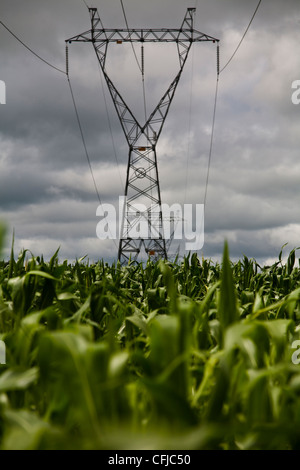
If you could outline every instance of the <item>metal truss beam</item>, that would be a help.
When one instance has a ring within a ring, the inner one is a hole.
[[[201,32],[193,29],[193,15],[196,9],[194,8],[188,8],[186,16],[181,28],[173,29],[164,28],[158,29],[110,29],[98,28],[99,24],[102,25],[97,8],[89,8],[92,25],[92,29],[68,39],[67,41],[71,42],[75,41],[80,42],[87,42],[91,41],[95,43],[106,43],[133,42],[175,42],[179,41],[183,43],[186,42],[198,42],[211,41],[215,42],[220,40]]]

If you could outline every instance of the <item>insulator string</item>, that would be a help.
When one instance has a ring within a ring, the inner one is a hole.
[[[141,49],[141,68],[142,76],[144,76],[144,47],[142,44]]]
[[[69,55],[68,50],[68,46],[66,43],[66,74],[68,77],[69,73]]]

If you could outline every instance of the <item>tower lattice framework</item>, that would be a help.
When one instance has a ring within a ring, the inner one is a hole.
[[[89,8],[91,24],[91,29],[67,40],[68,43],[77,42],[92,42],[95,51],[128,144],[129,150],[125,190],[124,207],[120,235],[118,257],[122,264],[126,263],[129,259],[136,260],[143,247],[147,255],[157,258],[167,258],[167,245],[164,235],[163,217],[156,148],[160,136],[193,42],[218,42],[218,39],[197,31],[193,27],[195,8],[188,8],[181,27],[177,29],[104,29],[97,8]],[[176,43],[179,61],[179,70],[169,87],[157,105],[144,124],[140,124],[108,75],[106,68],[106,61],[109,43],[124,43],[122,42],[141,43],[142,47],[144,43]]]

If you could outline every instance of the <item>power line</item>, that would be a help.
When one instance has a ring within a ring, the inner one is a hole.
[[[102,205],[101,197],[100,196],[96,183],[88,151],[83,132],[83,130],[78,110],[76,103],[74,94],[70,79],[69,73],[68,58],[68,49],[66,46],[66,71],[56,67],[44,59],[34,51],[28,46],[17,36],[1,21],[0,22],[7,31],[31,53],[40,60],[49,66],[57,71],[66,75],[72,99],[80,133],[85,153],[89,167],[95,189],[97,197],[99,201],[100,205]],[[86,6],[89,7],[84,0],[83,0]],[[113,239],[116,247],[117,247],[115,240]]]
[[[102,203],[93,172],[90,159],[87,148],[79,115],[75,99],[74,94],[69,75],[68,64],[68,50],[66,47],[66,72],[54,66],[36,53],[28,46],[17,36],[1,21],[0,22],[7,31],[19,42],[28,50],[35,56],[42,61],[52,68],[62,73],[67,76],[68,83],[70,90],[75,112],[80,132],[83,145],[90,170],[94,185],[97,196],[100,204],[102,205]],[[87,6],[85,0],[83,0],[86,5]]]
[[[73,90],[70,79],[69,75],[68,73],[67,78],[71,94],[75,112],[78,124],[85,153],[90,170],[94,185],[97,196],[100,204],[102,205],[102,203],[93,172],[90,159],[85,140],[81,123],[75,99]]]
[[[213,118],[211,137],[209,155],[208,167],[206,180],[204,200],[204,211],[206,207],[207,194],[209,177],[210,170],[212,154],[214,135],[216,115],[217,103],[218,96],[219,78],[220,74],[229,64],[232,60],[236,54],[242,43],[255,17],[260,6],[262,0],[259,0],[258,4],[242,37],[239,43],[234,52],[224,67],[220,71],[219,58],[219,45],[217,48],[217,80],[216,85],[214,105]]]
[[[234,57],[241,45],[252,23],[255,17],[260,5],[262,0],[259,0],[258,4],[252,17],[247,28],[240,41],[234,52],[228,61],[225,65],[220,71],[220,73],[227,67]]]
[[[211,162],[213,145],[215,123],[216,117],[216,113],[218,94],[219,78],[220,74],[229,64],[232,60],[236,54],[242,43],[255,17],[260,6],[262,0],[259,0],[258,4],[244,33],[239,43],[234,52],[224,67],[220,71],[219,58],[219,45],[217,51],[217,78],[215,96],[212,128],[210,145],[209,156],[208,168],[207,173],[205,190],[204,201],[204,209],[205,211],[206,204],[208,185]]]
[[[217,103],[218,95],[219,77],[219,73],[218,72],[217,76],[214,105],[212,127],[210,145],[207,174],[206,181],[205,189],[204,202],[204,209],[205,211],[206,204],[208,185],[209,177],[211,162],[213,145],[214,135],[216,116]]]
[[[141,49],[142,55],[141,60],[141,64],[140,64],[132,41],[130,41],[131,45],[134,55],[136,61],[139,69],[142,75],[142,81],[143,97],[144,111],[145,121],[147,121],[147,115],[146,96],[145,84],[144,63],[144,48],[142,44],[142,51]],[[123,2],[123,0],[120,0],[121,5],[125,22],[126,24],[127,30],[129,30],[129,26],[125,9]]]
[[[185,188],[184,199],[184,203],[186,202],[187,190],[188,181],[189,165],[190,154],[191,134],[191,130],[192,110],[193,98],[194,76],[194,49],[193,47],[192,56],[191,78],[190,81],[190,93],[189,108],[188,129],[188,145],[187,154],[186,169]]]
[[[40,60],[45,63],[50,67],[62,73],[67,76],[67,78],[70,90],[75,111],[78,124],[80,131],[83,144],[86,156],[91,173],[96,192],[98,199],[100,204],[102,204],[99,192],[98,191],[91,164],[86,144],[80,119],[72,87],[69,75],[68,64],[68,50],[66,47],[66,72],[54,66],[39,55],[35,52],[28,46],[17,36],[1,21],[0,22],[9,33],[29,51]],[[85,4],[85,0],[84,1]]]
[[[64,71],[59,68],[58,68],[50,63],[44,59],[39,55],[35,52],[28,46],[18,37],[1,21],[0,22],[5,29],[20,43],[29,51],[35,56],[49,66],[54,69],[64,74],[66,74],[66,71]]]
[[[120,0],[123,13],[123,14],[125,21],[127,29],[128,31],[129,29],[129,27],[125,10],[123,2],[123,0]],[[142,69],[137,57],[135,49],[133,45],[132,41],[130,41],[135,58],[140,71],[142,72]]]
[[[113,134],[111,122],[109,114],[108,106],[106,97],[104,87],[101,70],[99,62],[98,64],[99,72],[103,97],[106,111],[107,118],[109,130],[110,132],[114,155],[117,165],[119,175],[122,188],[124,185],[124,183],[122,179],[119,167],[119,163],[116,149],[115,142]]]
[[[90,171],[94,186],[97,197],[99,201],[99,203],[102,207],[102,202],[99,191],[98,190],[91,162],[87,148],[86,142],[84,136],[83,130],[81,122],[79,115],[78,109],[75,98],[69,75],[68,58],[68,49],[66,46],[66,66],[67,74],[66,72],[67,79],[71,94],[73,104],[80,133],[86,157]],[[112,236],[111,238],[112,238],[116,248],[117,248],[117,245],[115,240]]]
[[[0,22],[3,27],[19,42],[30,52],[40,60],[52,68],[67,76],[68,83],[70,90],[76,116],[85,153],[91,174],[97,197],[99,201],[100,205],[102,205],[101,198],[96,183],[90,159],[86,144],[75,98],[69,75],[68,64],[68,56],[67,54],[66,71],[63,70],[53,65],[44,59],[30,48],[1,21]],[[218,61],[218,72],[215,97],[212,129],[210,146],[208,168],[206,182],[204,202],[204,208],[206,203],[209,174],[211,162],[213,142],[215,124],[217,100],[218,93],[219,75],[220,71]],[[143,49],[142,52],[142,66],[140,66],[132,41],[131,44],[137,64],[142,74],[143,82],[145,116],[146,118],[146,103],[145,94],[144,71],[144,64]],[[225,68],[233,58],[240,46],[250,27],[260,5],[261,1],[260,0],[248,26],[240,42],[233,55],[221,71],[223,71]],[[120,0],[121,2],[123,13],[127,28],[129,30],[127,18],[123,2],[123,0]],[[114,151],[117,164],[118,166],[118,162],[114,144],[113,142]],[[109,121],[110,132],[112,133],[111,125]],[[85,0],[83,1],[88,9],[88,6]],[[105,101],[106,109],[107,109],[106,99]]]

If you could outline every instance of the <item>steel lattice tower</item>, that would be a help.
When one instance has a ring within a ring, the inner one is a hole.
[[[193,42],[209,41],[216,42],[219,40],[193,29],[193,19],[196,8],[188,8],[181,27],[177,29],[104,29],[97,8],[89,8],[91,23],[90,30],[66,40],[66,42],[91,42],[94,48],[129,147],[129,152],[125,192],[125,199],[123,219],[120,235],[118,259],[123,264],[130,259],[136,260],[143,246],[148,256],[167,258],[166,242],[164,237],[162,209],[156,148],[161,132]],[[158,104],[145,123],[141,125],[137,120],[108,75],[106,68],[106,60],[109,43],[139,42],[143,45],[148,42],[161,43],[176,43],[179,61],[179,71]]]

